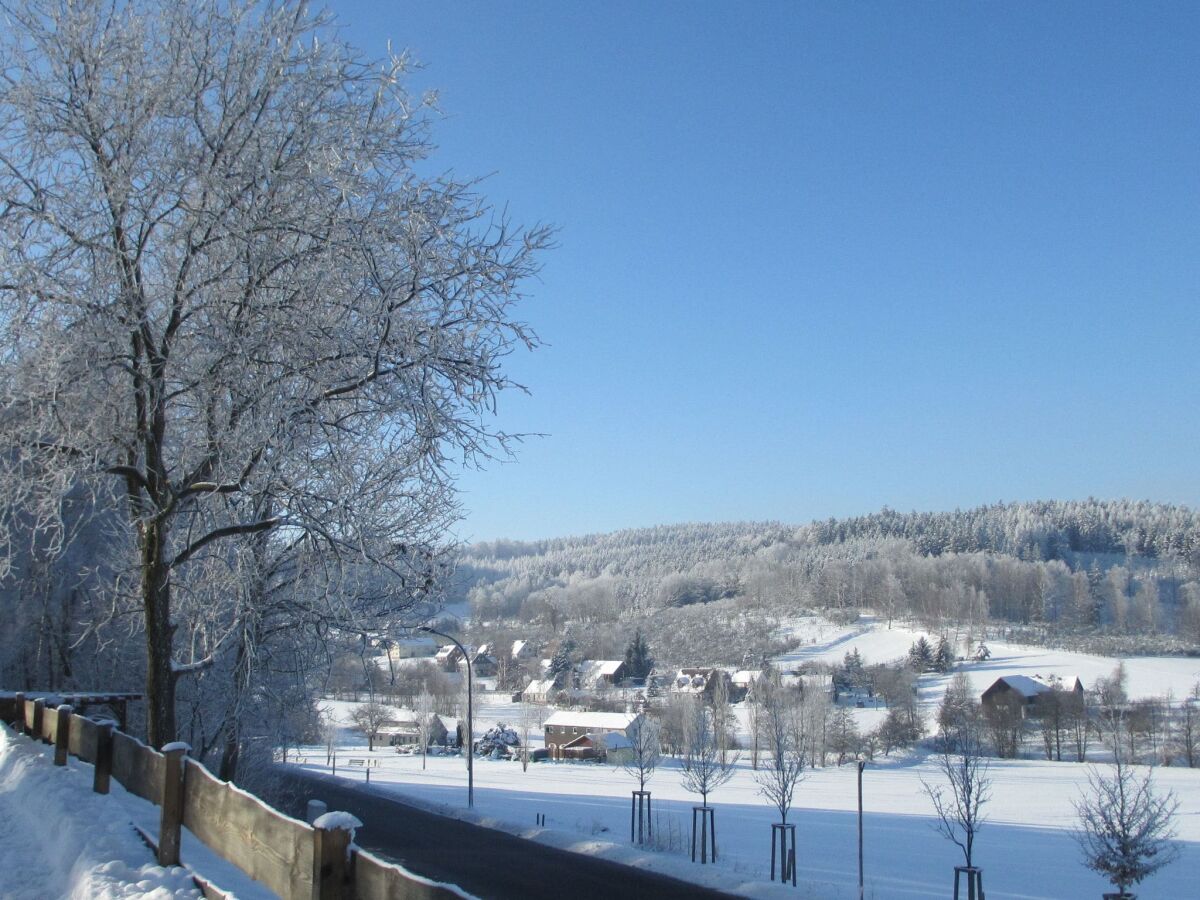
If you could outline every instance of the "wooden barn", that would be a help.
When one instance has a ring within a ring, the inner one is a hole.
[[[1040,696],[1054,690],[1054,685],[1036,676],[1010,675],[999,678],[981,694],[981,704],[985,707],[994,707],[1004,704],[1013,704],[1025,709],[1035,706]],[[1061,689],[1082,699],[1084,692],[1083,684],[1077,676],[1062,681]]]

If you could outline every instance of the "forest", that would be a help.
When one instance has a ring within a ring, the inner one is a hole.
[[[1089,500],[998,504],[944,513],[900,513],[886,508],[871,515],[794,527],[778,523],[685,524],[532,542],[499,541],[468,546],[460,556],[450,600],[469,603],[476,630],[549,638],[569,631],[587,656],[613,657],[638,627],[669,660],[721,664],[755,663],[779,649],[781,622],[810,611],[836,619],[871,611],[888,620],[904,620],[934,631],[953,630],[982,637],[1002,633],[1037,643],[1103,652],[1196,652],[1200,645],[1200,519],[1185,507],[1142,502]]]

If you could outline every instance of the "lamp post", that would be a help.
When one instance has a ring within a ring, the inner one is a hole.
[[[866,764],[866,760],[860,759],[857,762],[858,804],[858,894],[859,900],[864,900],[864,866],[863,843],[863,774]]]
[[[471,661],[465,647],[455,638],[429,626],[418,626],[416,630],[443,637],[453,643],[463,654],[467,668],[467,727],[466,742],[468,781],[468,807],[473,809],[473,705],[472,672]]]

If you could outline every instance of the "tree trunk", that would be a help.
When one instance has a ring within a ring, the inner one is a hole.
[[[176,739],[175,698],[175,674],[172,670],[173,626],[170,620],[170,589],[169,572],[163,558],[163,527],[159,522],[152,521],[143,525],[140,531],[142,558],[142,597],[145,620],[145,631],[147,654],[146,687],[147,738],[152,747],[159,748]]]

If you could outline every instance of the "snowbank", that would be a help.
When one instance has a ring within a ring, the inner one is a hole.
[[[0,896],[12,900],[44,900],[49,897],[107,900],[136,897],[157,900],[172,898],[198,898],[200,894],[185,869],[158,867],[149,848],[139,839],[121,805],[108,796],[93,794],[91,766],[53,767],[45,747],[0,726]]]

